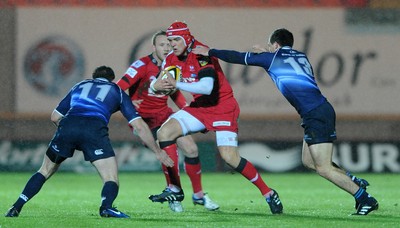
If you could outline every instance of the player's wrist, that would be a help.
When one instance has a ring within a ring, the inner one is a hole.
[[[156,81],[157,80],[153,80],[150,85],[150,89],[154,92],[157,92],[158,90],[154,88],[154,85]]]

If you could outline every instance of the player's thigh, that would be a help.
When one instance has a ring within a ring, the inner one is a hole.
[[[188,136],[179,137],[177,140],[177,144],[178,146],[182,151],[186,157],[191,157],[191,158],[199,156],[198,155],[198,149],[197,145],[192,137],[193,136],[188,135]]]
[[[206,129],[205,125],[198,119],[188,112],[184,110],[179,110],[179,111],[171,115],[171,117],[167,121],[162,127],[169,122],[173,121],[174,125],[175,124],[175,128],[179,128],[179,131],[181,135],[186,135],[203,131]],[[176,125],[177,123],[178,125],[177,127]]]
[[[332,163],[333,145],[333,143],[321,143],[317,144],[313,144],[308,146],[309,148],[310,154],[314,163],[316,169],[323,167],[330,167]]]
[[[116,159],[113,155],[113,157],[106,158],[104,159],[100,159],[92,162],[93,166],[95,167],[104,183],[108,181],[113,181],[117,183],[118,183],[118,168]]]
[[[307,143],[303,140],[302,153],[302,161],[303,165],[304,165],[309,168],[314,169],[315,169],[314,164],[313,158],[312,157]]]

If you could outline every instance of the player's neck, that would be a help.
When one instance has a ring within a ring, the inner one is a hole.
[[[162,60],[159,58],[158,57],[156,54],[156,53],[153,52],[152,55],[153,59],[155,59],[157,63],[157,66],[161,66],[163,60]]]

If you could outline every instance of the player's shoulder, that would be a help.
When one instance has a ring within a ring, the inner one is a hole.
[[[149,56],[145,56],[141,58],[134,61],[130,66],[132,68],[134,68],[139,69],[139,68],[147,66],[148,64],[152,62],[150,57]]]

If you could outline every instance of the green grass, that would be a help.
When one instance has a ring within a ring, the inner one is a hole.
[[[400,223],[400,210],[399,206],[400,196],[400,174],[362,174],[361,176],[369,180],[371,185],[368,191],[380,201],[380,209],[367,216],[349,216],[354,210],[354,199],[349,195],[315,174],[310,173],[304,174],[295,173],[283,174],[262,173],[264,180],[279,192],[284,208],[284,215],[272,215],[267,204],[257,189],[239,174],[223,173],[203,173],[203,187],[221,207],[219,211],[210,212],[199,206],[194,206],[191,202],[190,198],[192,191],[187,175],[182,173],[182,182],[186,192],[186,198],[183,202],[185,213],[172,213],[166,204],[153,203],[147,199],[149,194],[159,193],[163,188],[165,182],[161,173],[120,173],[120,192],[115,204],[120,210],[130,215],[131,219],[103,219],[98,214],[98,208],[100,204],[100,193],[102,184],[96,173],[56,173],[44,186],[41,192],[26,205],[18,218],[6,218],[0,215],[0,228],[13,227],[142,227],[342,227],[398,227]],[[19,195],[31,173],[0,173],[0,212],[5,213]]]

